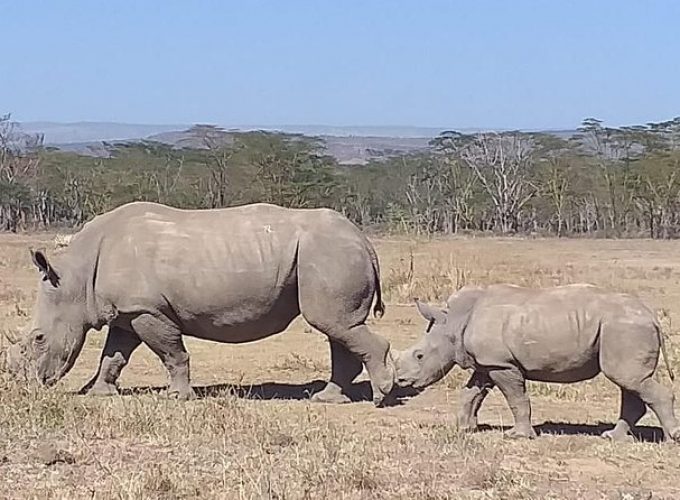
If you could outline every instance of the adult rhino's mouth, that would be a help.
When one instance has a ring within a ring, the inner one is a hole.
[[[59,374],[49,377],[45,376],[41,376],[37,375],[38,381],[44,386],[49,388],[54,386],[60,379],[63,375],[61,375],[62,370],[61,369]]]
[[[47,387],[52,387],[58,382],[68,373],[75,363],[79,353],[79,351],[73,351],[71,354],[62,365],[60,369],[53,375],[49,377],[43,377],[42,383]]]
[[[56,373],[52,375],[40,374],[38,370],[36,370],[36,377],[39,383],[46,387],[52,387],[58,383],[65,375],[69,370],[70,368],[66,362]]]
[[[68,373],[74,365],[82,349],[85,339],[83,334],[83,338],[79,338],[67,345],[67,354],[65,358],[60,358],[61,365],[55,372],[49,373],[53,370],[46,370],[41,374],[41,370],[37,370],[39,380],[45,387],[52,387]]]

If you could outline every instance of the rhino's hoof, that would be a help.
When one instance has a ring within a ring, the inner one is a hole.
[[[119,390],[115,384],[105,384],[103,383],[94,385],[85,393],[89,396],[114,396],[119,395]]]
[[[601,434],[601,437],[608,439],[612,441],[624,443],[634,443],[635,439],[632,435],[626,432],[619,432],[614,429],[605,431]]]
[[[465,434],[478,432],[476,431],[480,430],[476,424],[467,424],[463,425],[458,425],[458,431],[461,433],[465,433]]]
[[[316,393],[311,396],[310,401],[317,403],[338,404],[345,404],[351,402],[351,399],[346,395],[340,392],[322,390],[322,391]]]
[[[195,399],[197,398],[195,391],[191,388],[186,389],[172,389],[168,390],[167,397],[171,399],[175,399],[179,401],[187,401]]]
[[[398,400],[394,394],[390,393],[391,394],[381,394],[373,398],[374,405],[378,408],[381,408],[398,405]]]
[[[512,439],[533,439],[538,436],[532,426],[527,429],[514,427],[505,432],[505,437]]]

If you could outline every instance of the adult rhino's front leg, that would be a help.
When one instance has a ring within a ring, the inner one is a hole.
[[[80,392],[95,395],[105,396],[118,394],[118,389],[117,382],[122,370],[128,363],[133,352],[140,344],[141,340],[137,334],[114,325],[110,325],[97,372],[93,378],[82,388]]]
[[[170,380],[168,394],[182,400],[195,399],[195,393],[190,384],[189,355],[184,346],[180,329],[168,319],[163,316],[157,316],[146,313],[138,316],[131,320],[131,327],[143,342],[160,358],[168,372]]]
[[[494,384],[486,373],[475,370],[464,388],[462,389],[460,399],[460,406],[457,419],[458,427],[462,432],[473,432],[477,430],[478,424],[477,414],[480,408],[489,391]]]

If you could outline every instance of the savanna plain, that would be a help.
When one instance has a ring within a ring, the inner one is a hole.
[[[329,373],[329,354],[326,338],[298,319],[282,334],[250,344],[226,345],[186,339],[192,358],[192,381],[200,397],[184,403],[164,397],[165,371],[145,346],[136,351],[120,380],[120,397],[82,397],[76,392],[95,373],[105,332],[90,332],[85,349],[71,373],[52,390],[14,381],[0,368],[0,498],[72,499],[83,498],[244,498],[296,499],[300,498],[537,499],[619,499],[680,498],[680,444],[660,443],[661,431],[653,414],[643,417],[634,443],[611,443],[598,436],[617,420],[619,403],[618,389],[601,376],[589,382],[569,385],[530,383],[534,423],[540,436],[532,441],[507,439],[501,432],[511,424],[511,414],[496,388],[480,411],[481,432],[462,434],[456,428],[457,395],[469,375],[456,367],[444,380],[399,405],[383,409],[374,408],[364,373],[356,383],[355,403],[343,405],[326,405],[308,402],[309,394],[321,389]],[[452,290],[467,283],[511,283],[540,286],[587,282],[638,295],[660,312],[672,367],[680,374],[680,337],[675,331],[680,322],[680,241],[481,238],[419,239],[377,237],[372,239],[379,253],[387,312],[382,319],[370,319],[370,326],[400,350],[421,336],[426,326],[413,305],[413,297],[441,303]],[[36,286],[36,273],[30,261],[28,247],[53,249],[54,234],[0,235],[0,310],[1,350],[28,324]],[[666,385],[672,385],[664,369],[655,375]]]

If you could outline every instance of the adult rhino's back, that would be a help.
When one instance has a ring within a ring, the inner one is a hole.
[[[255,204],[223,209],[190,210],[178,209],[158,204],[137,202],[122,206],[94,219],[72,242],[74,247],[81,238],[93,248],[95,240],[100,246],[102,263],[111,267],[113,261],[118,265],[112,271],[122,273],[131,271],[164,276],[190,270],[194,276],[181,277],[195,281],[226,270],[237,273],[281,271],[292,263],[301,236],[309,232],[318,238],[333,236],[339,241],[348,240],[361,244],[365,241],[354,225],[338,213],[327,209],[289,209],[268,204]]]
[[[338,213],[327,209],[289,209],[267,204],[257,204],[217,210],[182,210],[151,203],[133,203],[119,208],[94,220],[82,231],[100,237],[97,277],[98,293],[123,313],[145,307],[153,311],[169,309],[182,323],[186,333],[204,338],[232,342],[250,341],[284,329],[299,312],[299,264],[320,268],[330,282],[341,276],[356,276],[356,286],[366,288],[372,296],[377,281],[372,264],[372,247],[354,225]],[[329,265],[328,257],[337,253]]]

